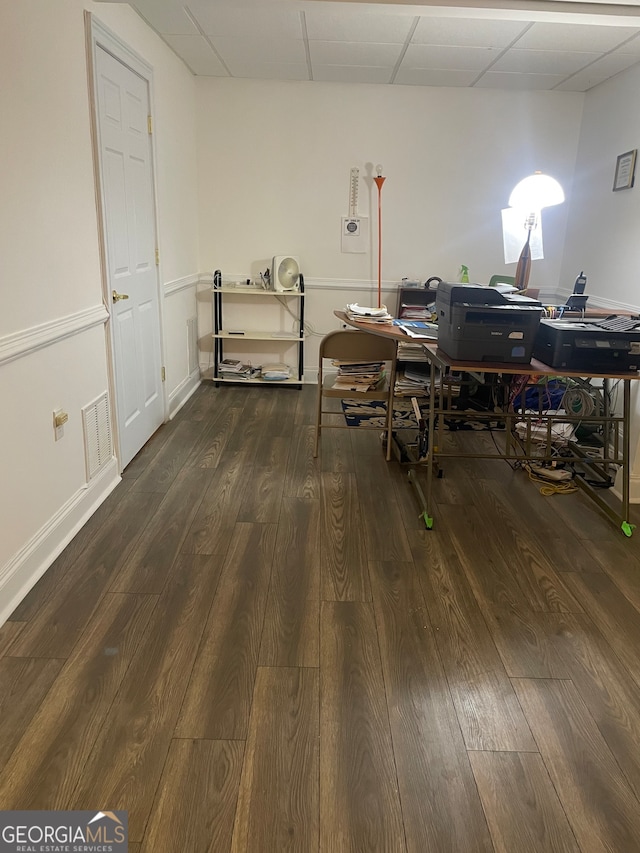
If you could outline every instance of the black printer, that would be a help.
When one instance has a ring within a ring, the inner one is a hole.
[[[551,367],[585,371],[585,375],[595,372],[634,372],[640,369],[640,317],[613,316],[594,321],[575,320],[541,320],[533,351],[533,356]]]
[[[534,341],[543,309],[538,301],[524,296],[506,294],[496,288],[482,285],[443,282],[438,285],[436,300],[436,309],[438,321],[438,347],[452,358],[465,361],[519,363],[528,363],[531,358]]]

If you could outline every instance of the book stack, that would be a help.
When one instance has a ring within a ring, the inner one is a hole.
[[[237,379],[239,380],[252,378],[256,374],[256,370],[249,364],[245,364],[239,360],[226,358],[219,363],[219,377],[225,379]]]
[[[384,383],[385,377],[384,362],[362,362],[335,360],[331,363],[339,370],[332,387],[338,390],[345,391],[364,392],[380,388]]]

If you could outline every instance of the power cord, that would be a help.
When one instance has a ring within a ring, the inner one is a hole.
[[[323,337],[330,333],[326,332],[318,332],[312,324],[305,322],[303,325],[303,330],[305,335]],[[289,306],[286,300],[279,296],[275,298],[285,310],[288,313],[292,316],[295,321],[299,324],[299,319]]]
[[[561,480],[551,480],[538,473],[529,463],[523,463],[523,467],[528,473],[530,480],[538,485],[540,493],[544,496],[551,496],[555,494],[569,494],[578,491],[578,487],[567,479]]]

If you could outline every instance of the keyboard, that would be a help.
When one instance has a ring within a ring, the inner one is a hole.
[[[630,331],[640,327],[640,317],[631,317],[619,315],[613,315],[593,323],[606,331]]]

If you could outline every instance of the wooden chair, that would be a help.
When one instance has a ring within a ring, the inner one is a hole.
[[[318,389],[315,444],[314,457],[317,457],[322,428],[352,428],[345,424],[326,423],[323,415],[340,413],[323,408],[323,398],[331,398],[370,401],[374,400],[386,402],[386,460],[391,459],[391,435],[393,423],[393,404],[396,368],[397,347],[396,341],[359,330],[338,330],[328,334],[322,339],[319,350]],[[389,366],[384,387],[364,392],[356,392],[333,388],[334,376],[324,376],[324,359],[370,362],[387,362]]]

